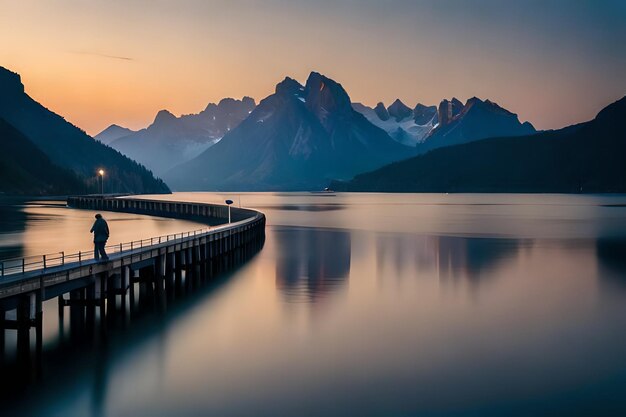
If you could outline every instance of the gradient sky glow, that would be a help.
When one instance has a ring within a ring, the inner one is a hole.
[[[626,0],[533,0],[512,2],[495,0],[263,0],[176,0],[90,0],[0,0],[0,65],[20,73],[29,95],[93,135],[113,123],[133,128],[148,126],[158,110],[165,108],[176,114],[196,113],[223,97],[253,96],[257,101],[273,92],[275,84],[288,75],[303,82],[311,70],[319,71],[343,84],[353,100],[372,105],[381,100],[388,105],[398,97],[411,107],[417,103],[436,104],[443,98],[490,98],[542,129],[557,128],[592,118],[602,107],[626,94]]]

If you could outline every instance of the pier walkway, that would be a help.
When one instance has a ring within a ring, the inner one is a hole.
[[[184,279],[183,271],[193,267],[201,267],[211,261],[264,239],[265,217],[262,213],[247,209],[231,208],[231,223],[228,223],[228,207],[212,204],[162,201],[133,198],[109,198],[97,196],[68,197],[67,206],[80,209],[122,212],[191,220],[207,224],[206,228],[180,233],[106,246],[110,259],[104,263],[93,260],[93,250],[70,254],[60,253],[0,261],[0,342],[4,345],[4,329],[16,329],[18,333],[18,345],[30,344],[30,329],[34,326],[36,346],[40,349],[43,317],[42,302],[57,298],[61,318],[65,307],[79,306],[84,315],[83,307],[98,308],[101,321],[107,314],[107,304],[115,306],[115,296],[134,297],[134,284],[138,282],[147,283],[155,293],[166,296],[181,284]]]

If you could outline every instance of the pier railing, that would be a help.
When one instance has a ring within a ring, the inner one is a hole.
[[[228,207],[203,203],[191,203],[183,202],[117,198],[101,198],[86,196],[68,197],[68,205],[77,208],[113,211],[198,220],[211,220],[228,221]],[[52,268],[62,267],[71,264],[80,265],[85,262],[94,261],[94,250],[90,249],[69,253],[63,251],[59,252],[0,260],[0,280],[11,275],[11,279],[19,274],[40,270],[44,272]],[[230,223],[215,225],[190,231],[107,245],[105,249],[109,255],[113,255],[143,249],[155,245],[198,237],[217,230],[235,225],[245,219],[254,217],[259,214],[252,210],[232,208],[234,221]]]
[[[0,278],[10,275],[17,274],[21,274],[35,270],[44,270],[50,268],[62,266],[72,263],[82,264],[84,262],[94,260],[94,251],[91,249],[71,253],[59,252],[0,260]],[[160,236],[120,243],[113,244],[105,246],[106,253],[110,255],[125,252],[174,241],[187,239],[193,237],[198,237],[216,228],[207,227],[202,229]]]
[[[163,200],[155,200],[139,198],[118,198],[78,196],[68,197],[67,203],[70,207],[82,209],[97,210],[142,214],[180,219],[194,220],[203,222],[211,219],[215,220],[218,219],[222,222],[228,221],[229,207],[225,205],[193,202],[187,202]],[[243,208],[234,207],[230,206],[232,223],[248,218],[254,217],[257,213],[256,211]]]

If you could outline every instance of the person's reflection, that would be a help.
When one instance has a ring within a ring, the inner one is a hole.
[[[91,408],[92,416],[97,417],[105,415],[105,410],[107,395],[109,387],[109,376],[110,366],[108,347],[106,346],[99,346],[96,350],[96,356],[93,365],[94,372],[93,374],[94,378],[92,387]]]
[[[351,258],[351,241],[350,234],[344,231],[297,228],[286,228],[275,231],[275,239],[277,246],[278,257],[276,265],[276,286],[288,302],[307,302],[314,303],[342,287],[349,274]]]

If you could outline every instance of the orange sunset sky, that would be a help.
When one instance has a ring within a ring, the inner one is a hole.
[[[521,120],[529,120],[539,129],[556,128],[592,118],[602,107],[626,94],[626,59],[624,54],[626,1],[521,1],[514,4],[492,0],[474,1],[375,1],[371,0],[269,1],[115,1],[12,1],[0,0],[0,65],[20,74],[29,95],[93,135],[113,123],[136,129],[147,126],[161,108],[177,114],[195,113],[224,97],[252,96],[258,101],[273,92],[275,84],[288,75],[303,82],[311,70],[319,71],[343,84],[353,100],[374,106],[379,100],[388,105],[397,97],[412,107],[418,102],[436,105],[441,99],[455,96],[463,101],[473,96],[490,99],[519,114]]]

